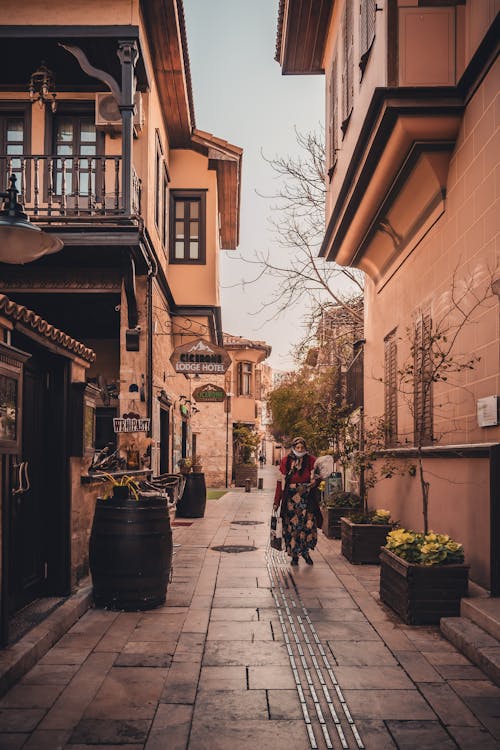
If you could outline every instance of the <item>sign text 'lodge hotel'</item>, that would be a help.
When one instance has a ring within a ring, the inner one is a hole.
[[[231,360],[229,355],[225,349],[214,345],[202,339],[199,339],[177,347],[173,352],[170,358],[171,363],[177,373],[192,374],[224,374],[230,366]]]

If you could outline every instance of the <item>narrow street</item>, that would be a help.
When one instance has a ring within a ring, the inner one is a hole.
[[[233,489],[220,499],[208,501],[205,518],[174,522],[174,568],[165,606],[148,612],[114,612],[90,609],[0,701],[0,749],[114,748],[188,750],[339,748],[377,750],[425,748],[479,748],[487,750],[500,747],[499,719],[500,691],[432,627],[407,627],[377,603],[378,567],[349,565],[340,555],[340,544],[321,535],[312,568],[301,564],[292,572],[285,555],[268,548],[268,526],[276,468],[263,468],[264,491]]]

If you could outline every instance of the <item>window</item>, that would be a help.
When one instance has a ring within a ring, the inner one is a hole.
[[[398,440],[397,407],[397,350],[396,331],[392,331],[385,339],[384,389],[385,411],[385,441],[386,447],[391,447],[396,445]]]
[[[343,50],[342,96],[342,121],[341,128],[344,135],[347,129],[352,111],[354,94],[354,60],[353,37],[353,0],[346,0],[344,10],[342,28]]]
[[[4,114],[0,113],[0,191],[7,190],[10,175],[14,174],[16,178],[16,186],[21,195],[25,199],[26,186],[25,163],[23,157],[28,153],[27,130],[23,113],[12,113]]]
[[[206,252],[205,245],[205,214],[206,208],[205,191],[170,191],[170,223],[171,229],[169,258],[171,263],[184,263],[201,264],[205,263]]]
[[[238,396],[250,396],[252,392],[251,388],[252,380],[252,363],[248,362],[239,362],[238,365]]]
[[[162,186],[162,192],[163,208],[162,217],[161,236],[163,247],[166,248],[168,239],[168,190],[169,176],[167,167],[165,163],[163,163],[162,170],[163,177]]]
[[[332,66],[328,94],[327,125],[328,141],[327,148],[328,170],[329,179],[331,180],[337,162],[338,142],[338,107],[337,84],[337,54],[335,51]]]
[[[361,0],[360,11],[360,59],[359,66],[363,75],[366,67],[372,46],[375,36],[376,4],[376,0]]]
[[[432,321],[429,314],[424,314],[417,322],[415,329],[415,337],[413,350],[414,362],[414,439],[415,445],[427,445],[433,443],[433,404],[432,381]]]
[[[158,130],[155,131],[155,143],[156,147],[155,160],[155,192],[154,215],[155,223],[161,237],[161,224],[163,212],[162,207],[162,193],[160,189],[162,172],[163,155],[163,151]]]
[[[56,195],[63,196],[77,196],[86,197],[97,194],[97,163],[98,145],[100,137],[96,130],[93,116],[63,114],[55,118],[54,127],[54,151],[58,158],[55,165],[54,186]]]

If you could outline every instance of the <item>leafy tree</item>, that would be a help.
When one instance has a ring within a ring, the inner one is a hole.
[[[243,424],[237,423],[233,429],[233,434],[234,452],[237,462],[247,464],[252,463],[252,458],[256,449],[259,445],[261,439],[259,433],[255,430]]]

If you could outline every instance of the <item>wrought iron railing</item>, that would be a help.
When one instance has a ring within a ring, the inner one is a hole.
[[[60,219],[76,217],[96,217],[124,215],[121,190],[122,182],[122,156],[43,155],[0,156],[0,190],[7,186],[10,175],[15,173],[20,202],[33,221],[47,218]],[[134,169],[132,177],[132,215],[140,216],[141,212],[141,182]]]
[[[354,409],[363,406],[364,395],[363,382],[363,349],[360,349],[356,354],[346,370],[346,399],[348,404]]]

